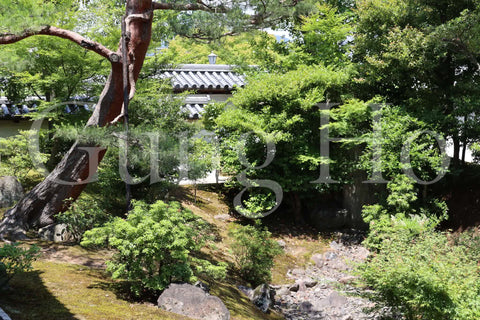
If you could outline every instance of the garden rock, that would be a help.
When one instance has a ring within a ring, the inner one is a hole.
[[[214,219],[222,221],[228,221],[232,219],[232,217],[228,214],[218,214],[220,215],[216,215],[215,214]]]
[[[322,267],[324,264],[324,259],[322,254],[314,254],[311,258],[311,259],[315,264],[317,268],[322,268]]]
[[[0,178],[0,208],[4,208],[12,206],[24,196],[24,192],[22,186],[15,176],[5,176]]]
[[[272,288],[267,284],[263,284],[254,289],[254,290],[251,297],[251,300],[262,312],[267,313],[270,307],[274,305],[275,290]]]
[[[376,320],[384,318],[395,319],[405,319],[400,315],[394,314],[388,309],[381,309],[369,314],[365,311],[374,308],[376,303],[362,297],[366,289],[358,288],[353,285],[357,279],[352,273],[353,264],[363,261],[368,258],[369,251],[360,244],[363,239],[363,234],[349,234],[339,233],[330,244],[327,252],[313,255],[311,259],[314,264],[308,265],[302,269],[294,269],[287,272],[286,277],[294,280],[295,284],[279,286],[273,308],[283,314],[286,320]]]
[[[276,297],[280,297],[279,298],[283,296],[291,294],[290,293],[290,292],[289,288],[285,287],[281,287],[280,289],[276,290]]]
[[[194,285],[195,286],[201,288],[204,292],[209,293],[210,289],[208,285],[201,281],[197,281]]]
[[[44,240],[58,242],[66,242],[74,240],[74,238],[72,234],[68,231],[68,226],[65,224],[53,224],[49,225],[39,229],[38,232],[39,237]]]
[[[283,240],[278,240],[277,242],[279,246],[283,249],[287,248],[286,247],[286,242]]]
[[[157,301],[158,306],[164,310],[186,316],[194,319],[211,320],[230,320],[230,314],[224,303],[217,297],[209,295],[199,287],[188,284],[175,284],[173,283],[160,295]]]

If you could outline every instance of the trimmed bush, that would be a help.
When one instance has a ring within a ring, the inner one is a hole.
[[[263,283],[267,283],[271,281],[271,269],[274,264],[274,257],[283,252],[278,243],[271,238],[271,234],[266,227],[261,227],[258,222],[256,226],[247,225],[235,227],[229,231],[229,235],[234,239],[232,249],[236,262],[238,268],[243,279],[247,281],[254,287]]]
[[[196,264],[201,273],[224,275],[226,269],[225,265],[213,266],[208,261],[192,257],[205,245],[208,225],[190,211],[182,208],[180,204],[176,202],[167,203],[160,201],[150,205],[140,201],[133,201],[133,208],[126,219],[116,218],[103,226],[85,232],[81,245],[86,246],[108,246],[117,250],[113,260],[107,262],[107,270],[112,273],[113,279],[126,279],[129,283],[131,292],[136,296],[152,293],[165,289],[171,282],[178,281],[195,282],[194,270]]]

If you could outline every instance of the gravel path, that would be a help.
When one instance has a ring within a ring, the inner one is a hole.
[[[312,257],[315,264],[304,269],[294,269],[288,271],[287,276],[295,280],[293,285],[272,286],[276,291],[275,303],[274,308],[283,314],[287,320],[348,320],[381,319],[387,315],[396,319],[403,319],[400,317],[391,315],[386,308],[367,314],[367,309],[375,308],[375,303],[359,296],[363,289],[356,288],[352,283],[357,279],[350,274],[355,264],[365,260],[370,252],[360,244],[362,238],[361,235],[354,235],[338,234],[337,240],[330,242],[330,248],[323,254],[317,254]]]

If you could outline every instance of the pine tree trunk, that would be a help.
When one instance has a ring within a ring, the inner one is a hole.
[[[52,223],[55,214],[65,209],[64,200],[70,198],[75,199],[80,195],[86,184],[67,185],[55,182],[60,180],[72,182],[84,181],[89,175],[89,154],[81,147],[94,147],[90,145],[80,145],[77,141],[47,178],[34,188],[11,209],[7,211],[0,225],[0,240],[7,236],[13,239],[23,239],[28,229],[41,227]],[[145,58],[151,37],[152,15],[152,0],[128,0],[126,10],[126,16],[134,14],[147,14],[148,19],[132,19],[129,23],[129,36],[128,49],[130,62],[133,66],[133,74],[136,82]],[[112,63],[112,70],[94,111],[86,126],[103,126],[115,119],[122,111],[123,96],[122,63]],[[96,167],[106,151],[99,151]]]

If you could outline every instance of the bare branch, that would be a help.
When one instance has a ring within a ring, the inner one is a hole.
[[[124,106],[124,104],[122,104],[122,108],[120,114],[114,119],[112,121],[108,123],[108,126],[113,125],[115,125],[120,119],[124,117],[125,114],[124,109],[125,111]]]
[[[128,68],[128,72],[130,88],[129,96],[129,100],[132,100],[135,94],[136,90],[136,83],[134,77],[134,65],[132,64],[130,64]]]
[[[197,1],[197,3],[182,4],[168,3],[164,3],[152,2],[152,8],[155,10],[170,10],[185,11],[183,10],[190,11],[205,11],[215,13],[226,13],[229,9],[222,5],[218,6],[209,6],[205,4],[201,1]]]
[[[0,34],[0,45],[13,43],[18,42],[29,37],[39,35],[43,35],[54,36],[62,38],[67,39],[77,44],[86,49],[93,51],[102,56],[115,63],[120,61],[120,58],[118,54],[110,50],[104,46],[94,41],[85,38],[79,34],[75,32],[51,26],[45,26],[38,30],[26,30],[22,33],[18,35],[14,34]]]

